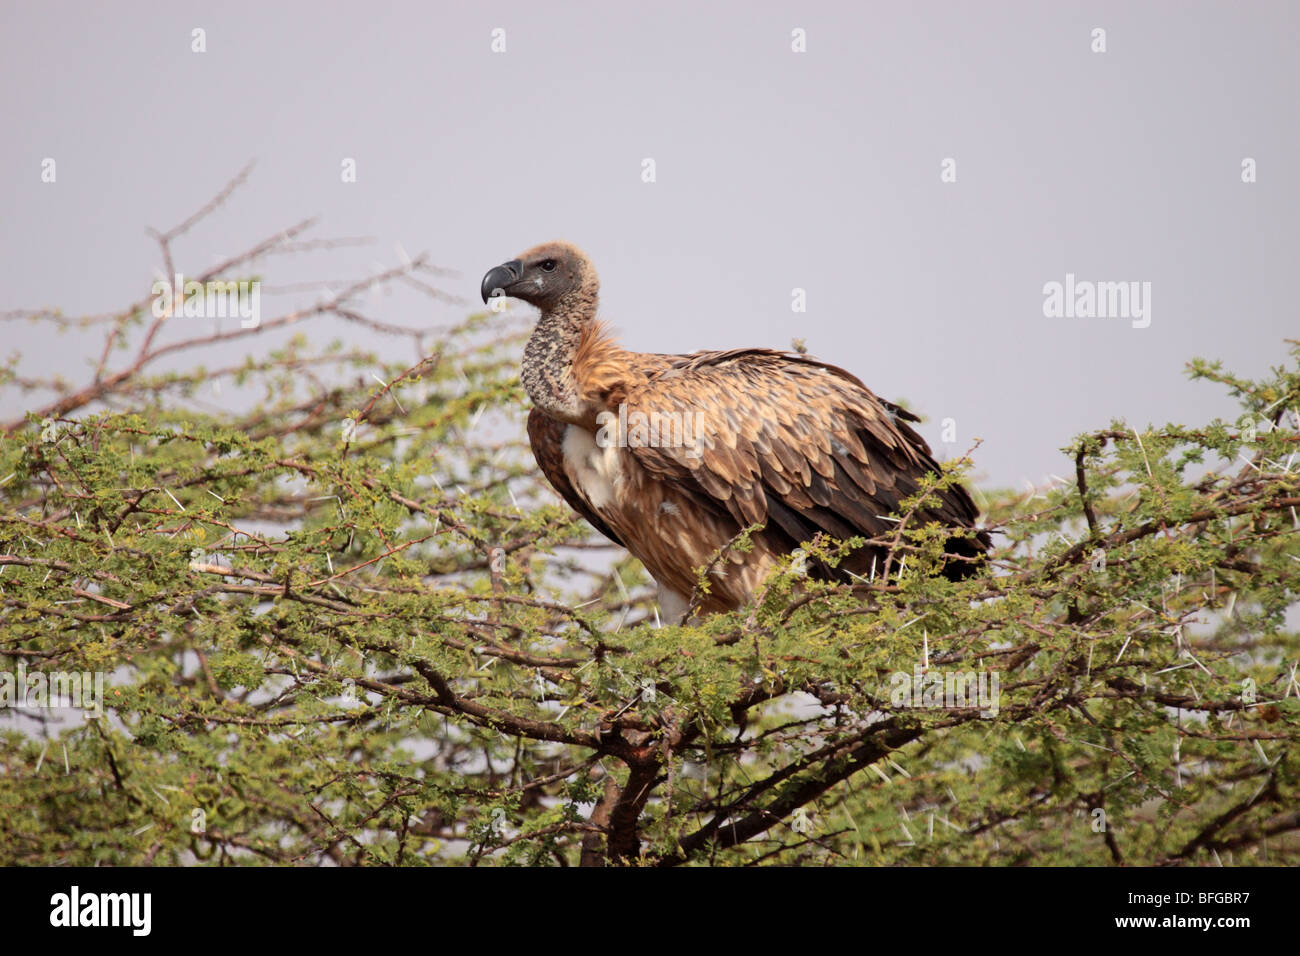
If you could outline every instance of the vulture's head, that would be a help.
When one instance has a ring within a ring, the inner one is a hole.
[[[560,240],[535,246],[511,260],[489,270],[482,280],[481,292],[484,303],[497,296],[506,296],[520,299],[545,311],[553,310],[569,299],[581,304],[593,303],[600,287],[595,271],[584,253],[574,245]]]

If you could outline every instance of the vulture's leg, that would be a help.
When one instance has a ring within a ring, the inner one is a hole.
[[[679,625],[685,623],[684,619],[689,606],[689,598],[685,597],[659,583],[658,588],[658,599],[662,624]]]

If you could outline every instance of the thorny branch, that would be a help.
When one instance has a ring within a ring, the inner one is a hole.
[[[1268,427],[1252,443],[1234,426],[1098,429],[1071,445],[1075,479],[1028,495],[989,493],[988,525],[1003,541],[982,574],[958,584],[924,574],[941,557],[942,539],[919,525],[920,494],[875,543],[888,556],[879,573],[850,587],[816,583],[790,567],[769,578],[750,609],[659,629],[644,577],[574,518],[539,481],[520,437],[515,335],[474,320],[437,332],[366,315],[357,299],[397,283],[442,303],[448,297],[423,277],[442,275],[419,256],[357,281],[320,280],[328,299],[288,309],[259,325],[167,340],[147,297],[113,314],[75,319],[34,311],[5,316],[103,330],[105,342],[90,380],[76,385],[12,374],[1,383],[21,394],[52,388],[57,394],[4,425],[0,486],[0,661],[45,673],[115,671],[106,706],[116,721],[62,732],[46,712],[22,713],[31,730],[0,738],[0,817],[27,828],[0,838],[4,861],[412,863],[418,861],[652,865],[820,861],[1016,863],[1049,852],[1070,863],[1180,863],[1233,852],[1296,863],[1300,649],[1285,622],[1300,583],[1299,448],[1300,368],[1254,384],[1199,365],[1196,374],[1230,386]],[[417,361],[394,363],[355,346],[329,353],[299,346],[211,370],[158,371],[159,363],[325,316],[416,344]],[[224,279],[270,255],[330,247],[308,238],[309,220],[258,242],[200,276]],[[169,274],[174,242],[238,193],[248,168],[193,214],[155,237]],[[204,405],[198,387],[253,381],[268,397],[239,410]],[[949,699],[957,675],[967,688],[999,679],[995,697]],[[809,542],[809,561],[838,561],[837,542]],[[195,808],[210,824],[190,829]]]

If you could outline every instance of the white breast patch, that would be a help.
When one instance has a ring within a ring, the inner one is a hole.
[[[602,448],[596,444],[595,437],[591,432],[570,424],[565,431],[562,447],[565,473],[581,495],[597,510],[616,503],[625,477],[622,459],[622,450],[615,444]]]

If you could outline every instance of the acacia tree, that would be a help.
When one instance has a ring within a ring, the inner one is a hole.
[[[998,546],[983,572],[959,584],[930,573],[941,559],[943,535],[912,520],[926,494],[961,471],[934,477],[883,542],[897,572],[845,586],[810,581],[798,556],[771,578],[753,607],[677,627],[658,621],[640,565],[593,535],[541,482],[522,439],[523,401],[515,375],[523,325],[484,314],[438,332],[370,314],[361,304],[369,290],[401,283],[438,295],[422,258],[332,288],[326,299],[244,327],[171,337],[145,297],[113,315],[74,320],[47,310],[4,317],[103,332],[103,355],[85,383],[33,377],[15,360],[2,383],[24,400],[0,444],[0,669],[9,675],[106,674],[102,718],[35,708],[0,716],[0,863],[676,864],[847,863],[1296,863],[1300,641],[1287,623],[1299,580],[1300,343],[1268,378],[1250,382],[1198,361],[1190,374],[1228,388],[1241,403],[1241,420],[1148,428],[1115,421],[1068,443],[1075,474],[1031,493],[982,495]],[[416,343],[417,364],[300,337],[229,367],[195,366],[210,348],[331,317]],[[199,281],[240,278],[280,254],[320,250],[304,222],[201,274]],[[226,198],[242,177],[185,223],[157,237],[170,276],[173,243]],[[204,397],[216,382],[245,398],[215,409]],[[835,562],[845,543],[816,541],[804,556]]]

